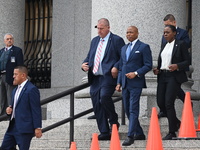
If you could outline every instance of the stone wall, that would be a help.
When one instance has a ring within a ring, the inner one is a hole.
[[[0,11],[1,9],[0,18],[1,22],[0,23],[0,46],[1,44],[0,48],[2,48],[5,46],[4,41],[4,35],[7,33],[9,33],[13,34],[15,43],[13,44],[15,45],[23,49],[24,49],[24,30],[25,12],[25,1],[21,0],[20,1],[6,0],[1,0]]]

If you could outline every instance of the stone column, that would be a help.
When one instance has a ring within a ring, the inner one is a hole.
[[[193,0],[192,3],[192,64],[194,68],[194,73],[193,71],[192,77],[194,80],[195,81],[194,88],[197,89],[198,92],[200,92],[200,65],[199,61],[200,51],[200,36],[199,32],[200,30],[200,22],[199,18],[200,14],[200,1],[198,0]]]
[[[0,29],[0,39],[1,49],[4,45],[3,38],[6,33],[10,33],[13,34],[15,42],[14,45],[15,45],[23,49],[24,49],[24,33],[25,15],[25,0],[1,0],[0,11],[1,9],[0,18],[1,22]]]
[[[139,39],[144,42],[149,44],[151,48],[154,60],[157,60],[158,53],[160,49],[161,39],[163,32],[164,27],[163,23],[163,19],[166,15],[170,13],[174,15],[177,21],[177,25],[182,28],[186,29],[186,0],[180,0],[176,1],[176,0],[172,3],[172,1],[158,0],[139,1],[137,0],[128,0],[124,1],[118,0],[113,1],[113,0],[106,1],[102,0],[92,1],[92,27],[96,25],[98,19],[104,17],[109,19],[112,32],[121,36],[127,41],[125,36],[126,34],[126,30],[128,26],[133,25],[137,26],[139,30]],[[94,37],[97,33],[96,29],[92,28],[92,37]]]
[[[75,85],[79,85],[81,82],[81,77],[86,74],[81,70],[81,65],[89,49],[90,42],[91,38],[91,0],[84,1],[76,0],[57,0],[53,2],[53,22],[52,45],[52,72],[51,76],[52,82],[52,88],[60,88],[60,91],[64,90]]]

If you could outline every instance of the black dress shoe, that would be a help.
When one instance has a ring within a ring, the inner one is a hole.
[[[127,138],[122,144],[122,146],[129,146],[134,143],[134,138],[128,137]]]
[[[158,117],[158,118],[167,117],[167,116],[168,115],[163,112],[159,112]]]
[[[98,140],[110,140],[111,139],[111,135],[110,134],[106,135],[108,134],[103,135],[105,134],[101,134],[99,135],[98,136]]]
[[[94,115],[90,116],[86,119],[96,119],[96,116]]]
[[[169,133],[161,140],[172,140],[175,136],[176,138],[176,134],[174,133]]]
[[[145,140],[146,139],[145,135],[136,135],[135,137],[134,135],[134,140]]]

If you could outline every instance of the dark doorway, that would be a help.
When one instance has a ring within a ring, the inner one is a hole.
[[[31,79],[31,82],[37,86],[39,88],[50,88],[51,86],[51,56],[52,34],[52,0],[26,0],[25,13],[25,34],[24,38],[25,43],[24,48],[24,61],[25,65],[27,65],[29,71],[29,75]]]

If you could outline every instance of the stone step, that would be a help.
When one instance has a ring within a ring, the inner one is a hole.
[[[163,145],[163,148],[166,150],[188,150],[195,150],[200,149],[200,141],[198,140],[172,140],[168,141],[162,141]],[[31,150],[40,149],[48,150],[54,147],[56,149],[54,150],[64,149],[62,150],[67,149],[69,148],[69,144],[68,141],[62,141],[50,140],[45,143],[41,140],[32,140],[31,146]],[[136,141],[130,146],[126,147],[122,146],[122,150],[127,150],[134,149],[142,150],[146,149],[146,145],[147,141],[145,140],[143,141]],[[78,150],[89,150],[91,145],[91,141],[89,140],[82,141],[78,140],[79,141],[75,141]],[[110,141],[99,141],[100,148],[103,150],[103,149],[108,150],[110,146]],[[124,140],[119,141],[122,143],[123,141]]]
[[[39,139],[33,138],[30,150],[64,150],[69,149],[69,124],[66,124],[47,132],[43,133],[43,137]],[[90,120],[86,119],[87,115],[86,117],[82,118],[79,119],[74,122],[75,126],[74,135],[74,140],[77,144],[77,149],[80,150],[86,150],[90,149],[91,139],[93,133],[99,133],[96,125],[96,121],[94,120]],[[180,149],[189,150],[195,150],[200,149],[200,140],[172,140],[168,141],[163,141],[163,146],[165,150],[182,150]],[[135,141],[135,143],[128,147],[122,147],[123,150],[128,150],[132,149],[137,150],[142,150],[146,149],[146,140],[142,141]],[[161,132],[162,136],[166,135],[168,131],[168,123],[166,118],[162,118],[158,121],[160,122]],[[120,140],[121,144],[126,137],[126,135],[128,128],[128,122],[126,119],[126,125],[121,125],[119,129],[119,133],[121,141]],[[146,136],[148,135],[148,131],[149,125],[150,120],[147,118],[140,118],[140,121],[143,128]],[[2,142],[3,136],[7,128],[8,124],[9,121],[2,121],[4,122],[0,122],[0,130],[1,128],[0,137],[0,142]],[[103,150],[108,150],[110,145],[110,141],[99,141],[100,147]],[[43,120],[43,127],[45,127],[54,123],[59,120]]]
[[[99,133],[96,123],[96,122],[94,119],[90,120],[84,118],[80,118],[74,122],[75,126],[74,133],[74,138],[81,139],[90,139],[92,135],[92,133]],[[59,139],[69,139],[69,124],[66,124],[59,127],[44,133],[46,139],[57,139],[59,136]],[[160,121],[161,134],[164,136],[168,131],[167,119],[165,118],[161,118]],[[149,119],[145,118],[141,118],[140,120],[141,124],[142,127],[146,136],[148,135],[149,125]],[[121,138],[124,139],[126,138],[126,134],[128,129],[128,122],[126,118],[126,125],[121,125],[119,129],[119,133]],[[0,133],[0,138],[1,140],[7,128],[8,124],[9,121],[4,121],[0,123],[1,132]],[[54,123],[59,120],[43,120],[43,128]]]

